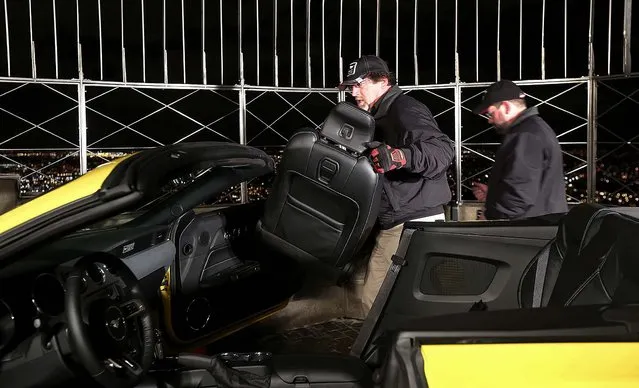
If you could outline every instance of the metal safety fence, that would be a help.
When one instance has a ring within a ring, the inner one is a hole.
[[[178,142],[212,140],[237,142],[267,149],[275,158],[292,133],[303,127],[318,127],[332,105],[350,97],[334,88],[343,78],[345,66],[362,54],[380,54],[395,71],[401,88],[430,107],[442,130],[456,141],[456,158],[449,175],[456,206],[472,198],[469,188],[474,180],[486,180],[500,139],[483,119],[470,113],[486,86],[498,79],[509,78],[519,83],[556,132],[563,149],[569,200],[634,205],[639,199],[639,170],[636,132],[632,118],[638,104],[639,76],[632,68],[632,0],[555,0],[494,0],[490,1],[388,0],[290,1],[276,0],[207,1],[201,0],[119,0],[24,2],[2,0],[0,17],[0,104],[0,165],[4,173],[19,173],[24,196],[39,195],[124,152]],[[248,184],[224,200],[247,201],[265,194]]]

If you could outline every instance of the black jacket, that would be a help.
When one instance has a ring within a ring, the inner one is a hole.
[[[496,155],[494,164],[489,179],[485,213],[486,219],[515,219],[535,217],[548,214],[563,213],[568,211],[565,188],[565,182],[561,149],[555,133],[539,115],[536,106],[523,111],[509,128]]]
[[[451,193],[446,173],[454,158],[454,144],[439,128],[429,109],[419,101],[404,94],[398,86],[394,86],[370,109],[376,121],[375,139],[396,148],[403,150],[407,160],[405,167],[385,173],[384,188],[378,220],[382,229],[387,229],[413,219],[443,213],[443,205],[451,201]]]

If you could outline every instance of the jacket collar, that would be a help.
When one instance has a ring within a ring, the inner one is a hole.
[[[400,96],[403,92],[397,85],[393,85],[385,94],[380,97],[376,103],[372,106],[370,111],[373,115],[375,119],[378,119],[385,116],[387,114],[388,110],[396,98]]]
[[[513,132],[514,128],[521,124],[522,122],[531,117],[539,114],[537,107],[530,107],[521,112],[510,124],[504,127],[495,127],[497,133],[502,136],[506,136]]]
[[[538,109],[536,106],[525,109],[512,123],[511,123],[509,127],[512,128],[518,125],[522,122],[528,118],[539,114]]]

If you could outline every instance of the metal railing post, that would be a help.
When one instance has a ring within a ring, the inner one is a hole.
[[[78,123],[79,145],[80,174],[84,174],[88,171],[87,162],[87,156],[88,152],[87,147],[87,133],[86,110],[86,97],[85,99],[86,88],[81,78],[77,88],[78,94]]]
[[[244,75],[244,63],[243,54],[244,53],[240,52],[240,86],[238,100],[239,98],[239,140],[240,144],[245,145],[247,144],[246,115],[247,110],[246,93]],[[247,182],[242,182],[240,186],[241,188],[241,203],[249,203],[248,194],[248,187]]]
[[[625,0],[624,9],[624,18],[623,35],[624,39],[623,62],[623,70],[624,74],[630,74],[632,70],[631,69],[631,33],[632,11],[632,0]]]
[[[595,65],[594,60],[593,34],[594,12],[594,1],[590,0],[590,17],[589,40],[588,65],[587,116],[587,187],[586,198],[588,203],[594,202],[596,187],[596,173],[597,151],[597,81],[595,78],[594,69]]]
[[[79,78],[78,91],[78,120],[79,142],[79,148],[78,152],[80,168],[80,174],[84,174],[88,171],[87,162],[87,133],[86,110],[86,106],[84,78],[83,64],[82,47],[80,39],[80,30],[79,1],[76,0],[76,22],[77,56],[78,80]]]

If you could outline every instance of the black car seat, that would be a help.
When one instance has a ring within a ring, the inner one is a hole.
[[[608,208],[598,205],[581,204],[573,208],[563,217],[559,223],[556,236],[541,250],[537,254],[530,263],[521,278],[519,290],[519,306],[525,308],[532,307],[543,307],[547,305],[554,289],[560,272],[564,271],[564,263],[577,261],[583,247],[599,229],[604,216],[610,212]]]
[[[597,222],[591,225],[586,234],[587,238],[580,247],[579,254],[565,260],[548,303],[549,306],[595,305],[615,303],[622,304],[634,304],[639,303],[639,261],[637,253],[637,236],[639,236],[639,219],[623,214],[624,210],[611,208]]]
[[[320,130],[304,129],[293,135],[284,149],[272,189],[265,203],[265,210],[257,227],[263,241],[278,252],[301,261],[316,260],[334,268],[347,271],[355,254],[361,247],[372,230],[378,215],[382,184],[380,176],[373,171],[365,153],[366,149],[365,143],[372,140],[375,129],[375,122],[371,114],[346,101],[336,105],[330,112]]]
[[[639,302],[639,261],[634,253],[636,244],[634,240],[639,233],[639,219],[631,216],[639,214],[635,209],[606,207],[596,204],[581,204],[571,210],[561,221],[556,237],[537,254],[522,278],[520,289],[520,307],[570,306],[575,305],[608,304],[614,301],[626,303]],[[540,262],[544,264],[540,271]]]

